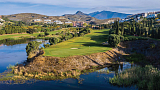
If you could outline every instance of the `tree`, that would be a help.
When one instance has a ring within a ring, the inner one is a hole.
[[[48,32],[44,32],[45,36],[49,35],[49,33]]]
[[[158,14],[157,17],[158,18],[160,19],[160,14]]]
[[[30,28],[28,29],[28,33],[33,34],[36,30],[33,28],[34,29]]]
[[[121,34],[123,37],[124,31],[124,23],[122,23],[121,26]]]
[[[120,20],[116,21],[116,34],[119,35],[119,21]]]
[[[108,37],[108,43],[113,47],[117,47],[117,46],[120,42],[124,40],[124,37],[120,35],[112,34],[111,33]]]
[[[83,27],[86,27],[87,25],[87,23],[85,23],[84,22]]]
[[[51,37],[53,38],[49,38],[49,41],[50,45],[57,44],[59,42],[59,38],[55,37]]]
[[[34,51],[39,50],[40,43],[41,45],[43,43],[41,43],[42,42],[32,41],[28,43],[26,47],[26,52],[28,57],[30,53]]]
[[[5,31],[4,30],[0,30],[0,35],[6,34],[5,33]]]

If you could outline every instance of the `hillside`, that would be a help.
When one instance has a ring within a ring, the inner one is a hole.
[[[69,21],[73,22],[71,21],[82,21],[88,23],[95,22],[93,23],[100,24],[106,24],[110,21],[113,21],[119,19],[119,20],[121,19],[116,17],[124,17],[128,15],[129,14],[125,14],[113,12],[105,11],[92,13],[90,14],[86,14],[80,11],[78,11],[74,14],[65,14],[62,16],[50,16],[44,15],[33,13],[23,13],[8,15],[4,15],[4,17],[6,17],[11,20],[16,21],[21,21],[28,22],[26,23],[32,22],[33,19],[41,19],[42,21],[46,19],[48,19],[52,21],[59,20],[63,22]],[[107,19],[101,19],[103,18],[109,18]],[[93,16],[95,17],[92,17]],[[95,18],[96,17],[98,18]],[[113,18],[114,17],[116,18]]]
[[[99,20],[95,18],[83,13],[84,12],[78,11],[74,14],[67,14],[63,15],[64,17],[70,20],[75,21],[87,21],[87,22]]]
[[[128,16],[128,15],[132,15],[131,14],[127,14],[115,12],[108,11],[104,11],[98,12],[99,11],[88,14],[89,15],[92,17],[94,17],[98,19],[107,19],[120,17],[118,18],[124,18]]]
[[[8,15],[4,15],[4,17],[6,17],[11,20],[15,21],[19,21],[30,22],[34,19],[40,19],[44,20],[45,19],[49,19],[53,21],[56,20],[60,20],[64,22],[67,21],[68,21],[70,20],[62,16],[50,16],[38,14],[32,13],[20,13],[18,14]]]

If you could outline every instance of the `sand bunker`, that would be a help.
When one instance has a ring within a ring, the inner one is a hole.
[[[78,48],[70,48],[73,49],[80,49]]]

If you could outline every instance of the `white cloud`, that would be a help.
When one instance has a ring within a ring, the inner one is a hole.
[[[132,13],[147,12],[153,10],[155,10],[160,9],[160,4],[159,0],[0,0],[0,2],[10,2],[23,3],[40,4],[52,5],[56,5],[64,7],[81,8],[87,8],[92,10],[90,11],[97,10],[95,11],[99,10],[101,11],[102,10],[106,10],[119,12],[128,13]]]

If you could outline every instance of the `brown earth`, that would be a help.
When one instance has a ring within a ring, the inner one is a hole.
[[[64,77],[72,76],[76,76],[81,74],[81,71],[85,70],[92,69],[95,67],[104,67],[110,64],[112,64],[119,60],[121,56],[121,54],[118,50],[114,49],[106,52],[103,52],[89,55],[79,56],[75,56],[63,58],[57,57],[44,56],[40,56],[36,57],[24,66],[22,65],[17,66],[14,70],[14,74],[17,74],[26,76],[36,78],[41,78],[45,76],[66,76]]]
[[[75,56],[63,58],[58,57],[42,56],[34,57],[34,58],[30,60],[31,61],[24,66],[22,65],[17,66],[14,70],[14,74],[24,75],[25,76],[40,79],[46,78],[46,76],[50,78],[55,77],[71,77],[80,75],[82,71],[100,67],[105,67],[109,65],[118,64],[120,60],[123,60],[122,55],[128,53],[128,55],[137,52],[135,53],[139,53],[145,55],[147,59],[150,63],[151,64],[155,66],[160,67],[160,60],[159,62],[160,56],[160,41],[154,40],[137,40],[135,41],[121,42],[118,46],[117,48],[110,50],[106,52],[97,53],[89,55],[79,56]],[[150,47],[153,45],[155,47]],[[36,53],[35,53],[36,55],[38,54]]]
[[[160,41],[156,40],[148,39],[150,40],[137,40],[133,41],[121,42],[118,47],[119,51],[122,51],[129,54],[137,53],[138,54],[143,54],[146,58],[146,62],[147,62],[152,65],[160,69]],[[142,62],[141,64],[143,64]]]

